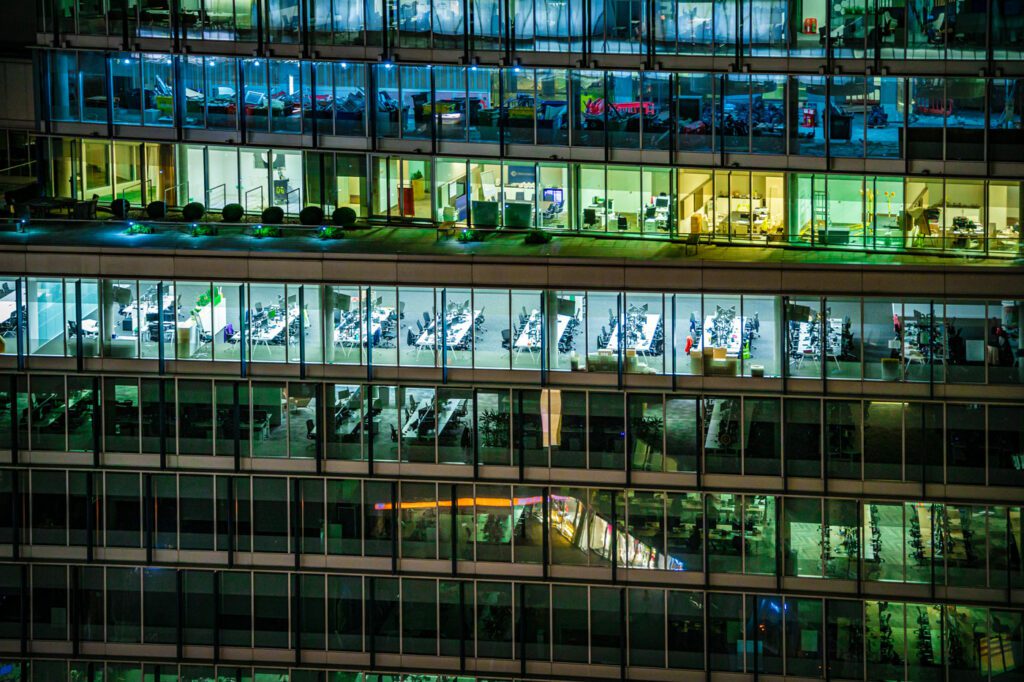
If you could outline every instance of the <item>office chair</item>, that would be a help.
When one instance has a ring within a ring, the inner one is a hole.
[[[623,231],[628,230],[628,222],[625,215],[618,215],[617,220],[618,230]]]
[[[416,336],[411,328],[407,330],[407,346],[416,346]]]
[[[422,315],[423,317],[424,323],[426,327],[429,327],[431,322],[430,315],[425,310]]]
[[[309,440],[316,440],[315,428],[315,424],[313,419],[306,419],[306,431],[307,429],[306,438]]]
[[[502,347],[504,349],[509,349],[511,345],[511,329],[501,329]]]
[[[583,213],[583,222],[585,226],[592,227],[597,224],[597,214],[596,209],[590,208],[584,208]]]

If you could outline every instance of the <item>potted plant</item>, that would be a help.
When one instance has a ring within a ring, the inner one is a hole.
[[[351,229],[355,227],[356,218],[357,218],[355,211],[351,208],[347,206],[336,208],[332,215],[332,221],[334,225],[347,229]]]
[[[425,183],[423,174],[420,170],[416,170],[411,174],[410,179],[413,190],[414,198],[419,199],[425,198],[426,194],[425,189]]]
[[[305,226],[315,226],[323,224],[324,212],[319,206],[306,206],[301,211],[299,215],[300,223]]]
[[[182,207],[182,216],[186,221],[193,222],[198,222],[205,216],[205,206],[199,202],[191,202]]]
[[[236,223],[241,221],[244,216],[244,208],[239,204],[235,203],[231,203],[224,206],[221,213],[223,221],[227,223]]]

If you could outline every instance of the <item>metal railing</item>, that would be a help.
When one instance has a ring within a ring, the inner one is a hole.
[[[261,212],[265,208],[264,191],[262,184],[245,191],[243,195],[243,206],[246,213],[250,213],[249,204],[249,196],[253,193],[258,191],[260,194],[260,205],[256,212]]]
[[[219,189],[222,191],[222,200],[221,205],[226,204],[226,183],[222,183],[206,190],[205,195],[205,205],[208,210],[211,205],[211,199],[213,192]]]
[[[27,162],[22,163],[7,167],[0,170],[0,175],[14,175],[11,171],[22,168],[34,166],[37,162],[34,159]],[[31,173],[25,173],[25,175],[31,175]]]

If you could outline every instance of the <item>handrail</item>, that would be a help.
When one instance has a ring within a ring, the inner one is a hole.
[[[37,159],[32,159],[32,160],[22,163],[11,166],[6,168],[0,169],[0,174],[3,174],[13,170],[19,168],[26,166],[30,166],[37,163]]]
[[[123,201],[126,193],[126,188],[130,187],[134,185],[139,185],[142,196],[142,204],[144,205],[149,202],[146,190],[152,186],[152,180],[146,179],[144,184],[142,179],[137,179],[139,180],[132,181],[123,185],[120,193],[120,197]]]
[[[290,198],[293,193],[298,192],[303,188],[300,187],[296,187],[289,191],[285,195],[285,202],[286,206],[285,213],[291,213],[290,208],[291,202],[291,198]]]
[[[214,191],[218,189],[223,189],[223,202],[221,203],[226,203],[226,183],[222,183],[206,190],[205,195],[206,200],[205,205],[208,210],[211,205],[211,196]]]
[[[167,195],[173,190],[179,189],[182,187],[186,187],[186,195],[188,191],[188,184],[187,180],[182,182],[177,184],[169,187],[164,190],[162,200],[166,203],[167,199]],[[181,205],[180,196],[179,198],[178,204]]]
[[[261,184],[245,191],[243,195],[243,203],[245,212],[249,212],[249,195],[256,191],[260,191],[260,203],[261,205],[259,210],[262,211],[265,206],[265,204],[263,192],[264,188]]]

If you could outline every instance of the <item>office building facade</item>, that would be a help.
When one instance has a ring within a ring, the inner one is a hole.
[[[340,682],[630,680],[1019,680],[1024,673],[1024,355],[1020,336],[1024,283],[1019,265],[1024,92],[1021,13],[1011,1],[842,3],[776,0],[668,3],[626,1],[58,0],[39,2],[33,59],[37,119],[32,141],[38,197],[10,196],[14,212],[0,239],[0,681]],[[360,229],[337,232],[329,224],[336,209],[350,208]],[[483,242],[435,241],[439,226]],[[283,210],[282,227],[255,223],[272,206]],[[254,223],[242,229],[226,219],[233,203]],[[188,203],[201,203],[209,216],[183,219]],[[553,236],[550,244],[524,245],[522,234]]]

